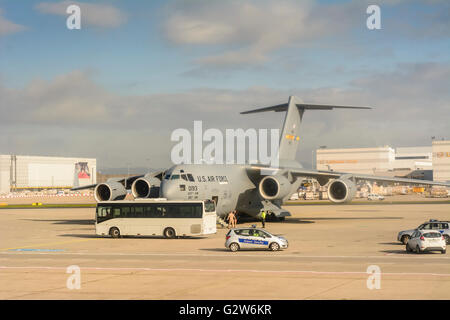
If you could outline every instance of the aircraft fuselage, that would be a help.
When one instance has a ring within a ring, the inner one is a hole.
[[[160,196],[169,200],[201,200],[210,199],[216,201],[216,210],[218,215],[223,216],[233,210],[237,210],[254,216],[258,214],[261,207],[258,203],[261,199],[258,194],[255,185],[249,178],[246,171],[246,165],[176,165],[167,170],[161,182],[160,191]]]

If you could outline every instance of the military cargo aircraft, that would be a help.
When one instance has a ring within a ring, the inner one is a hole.
[[[322,171],[305,169],[295,159],[299,143],[300,126],[305,111],[318,110],[347,109],[372,109],[368,107],[361,107],[307,104],[302,102],[292,95],[287,103],[240,113],[247,114],[272,111],[277,112],[286,112],[279,145],[279,165],[276,169],[266,165],[248,164],[221,165],[217,164],[185,164],[175,165],[164,171],[154,172],[122,179],[111,179],[106,182],[72,189],[77,190],[89,188],[95,188],[94,195],[97,201],[122,200],[130,189],[135,198],[166,198],[170,200],[204,200],[209,199],[215,201],[217,214],[222,217],[233,210],[257,217],[263,209],[270,213],[273,218],[283,219],[291,214],[286,210],[282,208],[281,204],[297,191],[304,178],[314,178],[323,186],[328,183],[328,199],[334,203],[344,203],[352,201],[356,191],[356,184],[361,180],[385,183],[400,183],[405,184],[450,186],[450,184],[416,179],[382,177],[330,171]],[[267,175],[268,170],[273,172]]]

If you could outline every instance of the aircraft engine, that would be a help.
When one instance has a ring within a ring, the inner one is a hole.
[[[267,200],[271,200],[282,199],[288,195],[291,190],[291,184],[286,177],[279,175],[275,176],[267,176],[260,181],[259,186],[259,192],[262,197]]]
[[[341,203],[350,202],[354,197],[356,193],[356,187],[355,183],[350,180],[346,179],[336,179],[329,184],[328,189],[328,196],[331,201],[335,203]]]
[[[103,183],[97,185],[94,190],[94,196],[97,202],[104,201],[118,200],[122,200],[126,197],[127,192],[125,188],[121,183],[113,181],[109,182]]]
[[[133,183],[131,189],[132,193],[135,198],[157,198],[159,197],[160,189],[160,185],[161,181],[159,179],[151,177],[145,177],[137,179]]]

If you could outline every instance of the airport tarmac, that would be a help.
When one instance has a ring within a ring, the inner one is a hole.
[[[450,299],[450,253],[406,254],[405,247],[396,241],[397,231],[414,228],[430,218],[450,220],[450,204],[444,204],[369,204],[363,205],[306,205],[285,207],[294,214],[283,222],[267,222],[266,229],[275,234],[282,234],[289,240],[290,248],[281,252],[258,251],[240,251],[232,254],[223,247],[227,230],[218,228],[217,234],[205,237],[169,240],[158,238],[131,238],[113,239],[96,237],[94,233],[94,208],[62,209],[0,209],[0,299]],[[66,284],[71,274],[65,273],[70,265],[79,266],[81,271],[81,288],[69,290]],[[376,265],[381,269],[380,289],[367,289],[369,275],[366,268]],[[248,226],[258,222],[245,222],[238,226]]]

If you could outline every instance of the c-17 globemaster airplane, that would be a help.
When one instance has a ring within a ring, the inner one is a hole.
[[[169,200],[212,200],[216,202],[216,213],[222,217],[233,210],[256,217],[263,209],[270,213],[272,218],[283,219],[291,213],[280,207],[282,203],[290,197],[300,186],[304,178],[315,178],[322,187],[328,183],[328,196],[330,201],[334,203],[346,203],[352,200],[356,192],[356,183],[361,180],[388,183],[450,186],[450,184],[423,180],[385,177],[304,169],[295,159],[299,142],[300,125],[305,111],[310,110],[355,109],[372,109],[368,107],[359,107],[307,104],[303,103],[297,98],[292,95],[287,103],[240,113],[247,114],[270,111],[281,112],[286,112],[279,145],[279,165],[276,169],[265,165],[239,164],[220,165],[216,164],[185,164],[175,165],[165,171],[153,172],[128,178],[110,179],[104,183],[74,188],[72,190],[95,188],[94,195],[97,201],[123,200],[130,188],[134,198],[165,198]],[[272,174],[268,175],[267,170],[274,170]]]

